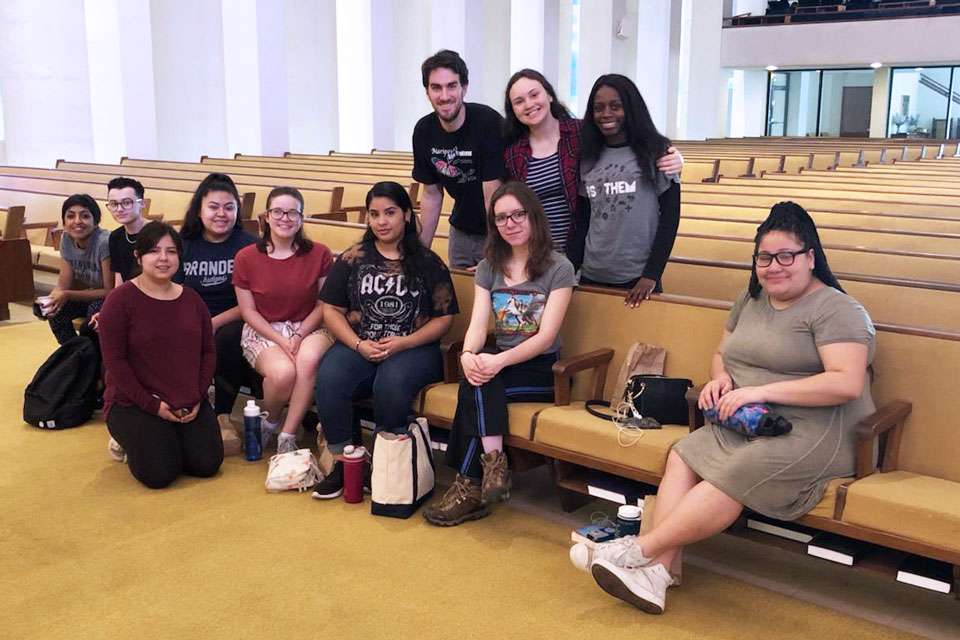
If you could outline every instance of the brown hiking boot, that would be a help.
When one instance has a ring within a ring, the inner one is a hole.
[[[483,469],[482,490],[482,500],[486,503],[490,504],[507,501],[510,497],[511,480],[506,457],[503,451],[494,451],[481,454],[480,460]]]
[[[243,443],[237,432],[237,430],[230,419],[230,415],[220,413],[217,417],[223,443],[223,450],[225,456],[239,455],[243,449]]]
[[[480,482],[458,474],[455,483],[451,486],[440,500],[434,502],[426,507],[423,513],[424,518],[430,523],[440,526],[454,526],[469,520],[476,520],[489,515],[490,511],[488,506],[481,499]]]

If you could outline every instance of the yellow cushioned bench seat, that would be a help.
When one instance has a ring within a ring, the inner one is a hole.
[[[582,402],[575,402],[567,406],[551,406],[540,413],[537,419],[533,438],[534,442],[578,453],[661,476],[664,472],[666,457],[673,444],[689,434],[689,427],[667,425],[658,430],[645,430],[637,442],[630,446],[624,446],[619,443],[615,424],[587,413]],[[631,441],[633,434],[625,434]]]
[[[955,551],[960,553],[960,483],[900,470],[883,473],[876,473],[855,482],[848,487],[842,522],[873,529]]]
[[[32,245],[32,249],[36,249],[37,255],[36,265],[42,267],[58,271],[60,264],[60,255],[58,250],[48,246],[40,246]]]
[[[807,515],[833,519],[834,517],[839,487],[846,482],[851,482],[853,478],[837,478],[830,481],[821,500]]]
[[[428,416],[442,418],[449,421],[453,420],[457,406],[459,383],[444,383],[427,388],[424,399],[422,413]],[[509,403],[508,407],[509,423],[509,435],[531,440],[532,421],[537,412],[555,405],[548,403]]]

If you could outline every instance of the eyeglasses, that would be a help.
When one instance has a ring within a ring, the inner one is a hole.
[[[501,227],[507,224],[508,220],[512,220],[513,222],[518,224],[524,221],[527,217],[527,212],[524,210],[518,210],[508,214],[498,214],[494,216],[494,222],[496,226]]]
[[[302,213],[298,210],[294,209],[288,210],[277,208],[267,210],[267,213],[272,220],[278,221],[285,217],[292,221],[298,220],[302,217]]]
[[[142,199],[131,199],[127,198],[120,201],[111,200],[107,202],[107,208],[111,211],[117,211],[118,209],[129,210],[133,208],[134,204],[142,203]]]
[[[774,254],[766,253],[757,253],[753,255],[753,261],[756,266],[761,267],[767,267],[771,265],[774,259],[780,266],[790,266],[795,262],[795,257],[808,251],[810,249],[802,249],[795,251],[785,251]]]

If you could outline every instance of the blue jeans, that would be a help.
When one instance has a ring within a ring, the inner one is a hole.
[[[337,341],[324,355],[316,375],[315,400],[318,416],[331,452],[339,455],[352,438],[353,401],[372,394],[374,405],[374,417],[378,428],[399,429],[407,426],[412,410],[413,399],[417,392],[428,384],[442,380],[443,373],[442,358],[437,342],[424,345],[396,353],[380,363],[370,362],[357,352]]]

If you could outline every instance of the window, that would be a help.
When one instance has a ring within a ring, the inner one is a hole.
[[[830,136],[869,137],[874,70],[851,69],[823,70],[774,71],[769,74],[766,136]]]
[[[796,71],[771,73],[770,82],[770,92],[768,100],[768,119],[767,136],[816,136],[820,79],[821,71]]]
[[[960,138],[960,89],[957,68],[943,67],[915,68],[894,69],[891,76],[890,101],[888,120],[888,137],[933,138]]]

